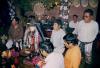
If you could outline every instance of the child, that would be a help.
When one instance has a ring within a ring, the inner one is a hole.
[[[61,28],[61,20],[57,19],[54,21],[53,28],[53,29],[51,37],[51,42],[52,42],[54,47],[54,51],[62,53],[64,52],[64,44],[63,37],[65,34],[65,33]]]

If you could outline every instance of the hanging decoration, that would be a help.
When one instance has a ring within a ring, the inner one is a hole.
[[[68,22],[69,14],[69,10],[71,3],[70,5],[70,0],[61,0],[61,5],[60,10],[61,12],[60,17],[61,17],[67,22]]]
[[[88,7],[86,6],[90,5],[90,7],[95,8],[98,6],[98,0],[70,0],[72,1],[72,5],[76,7],[79,7],[80,5],[84,7]]]
[[[13,1],[12,0],[8,0],[9,10],[10,20],[12,20],[15,15],[15,6]]]
[[[30,0],[19,0],[19,4],[21,9],[25,11],[24,12],[32,10],[32,6]]]
[[[14,1],[15,4],[14,4],[10,2],[9,5],[12,9],[8,9],[10,10],[9,16],[10,15],[12,19],[15,14],[15,7],[11,5],[15,5],[17,3],[18,4],[20,9],[21,9],[22,13],[22,14],[26,14],[24,13],[30,11],[34,10],[34,13],[38,15],[39,15],[43,14],[45,10],[43,9],[46,8],[48,10],[50,10],[54,8],[56,6],[60,4],[61,4],[60,9],[61,13],[60,14],[62,15],[59,15],[65,19],[68,19],[69,10],[69,6],[73,6],[77,7],[81,6],[86,7],[89,5],[89,8],[91,5],[92,8],[96,8],[98,4],[98,0],[13,0],[11,1]],[[34,6],[38,6],[40,7],[32,7]],[[8,1],[9,3],[10,0]],[[39,5],[40,3],[40,6]]]
[[[83,7],[87,7],[88,5],[88,0],[81,0],[81,4]]]
[[[80,6],[80,0],[73,0],[72,3],[73,6],[78,7]]]
[[[96,8],[98,5],[98,0],[89,0],[89,5],[94,8]]]

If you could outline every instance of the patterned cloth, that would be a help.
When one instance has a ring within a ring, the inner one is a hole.
[[[32,63],[35,65],[40,61],[43,59],[39,56],[35,56],[32,60]]]

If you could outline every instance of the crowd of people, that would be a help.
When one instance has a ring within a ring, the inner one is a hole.
[[[99,27],[97,22],[94,20],[93,19],[94,12],[90,9],[86,9],[83,14],[83,20],[79,21],[78,20],[78,16],[77,14],[73,15],[73,20],[69,22],[69,26],[70,28],[74,28],[74,31],[71,33],[67,33],[61,28],[62,26],[62,21],[59,19],[54,19],[52,24],[52,28],[53,28],[51,36],[49,41],[45,40],[46,41],[42,41],[41,42],[40,37],[41,36],[38,30],[34,25],[34,23],[30,23],[32,24],[27,28],[25,32],[24,31],[22,27],[19,23],[19,19],[16,17],[15,16],[12,20],[11,26],[8,32],[9,38],[6,44],[7,50],[12,50],[12,48],[17,48],[17,51],[20,52],[20,50],[21,50],[26,47],[33,49],[32,53],[35,49],[35,51],[40,53],[40,54],[43,58],[42,60],[38,62],[35,66],[35,68],[80,68],[80,65],[83,64],[83,68],[92,68],[91,64],[92,62],[92,49],[93,43],[96,38],[97,35],[99,31]],[[46,30],[42,29],[40,30],[44,30],[44,31]],[[12,66],[15,68],[17,67]]]

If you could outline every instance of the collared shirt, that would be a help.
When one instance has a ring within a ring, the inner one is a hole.
[[[61,28],[59,31],[55,31],[54,30],[52,31],[52,35],[51,35],[51,41],[56,49],[57,51],[60,51],[58,49],[62,49],[61,51],[63,50],[64,51],[62,48],[64,48],[64,40],[63,40],[63,37],[64,37],[65,33]],[[54,49],[55,52],[55,49]],[[59,48],[57,49],[57,48]]]
[[[50,54],[46,57],[45,62],[46,64],[42,67],[45,68],[64,68],[64,59],[62,54],[57,52],[54,52]]]
[[[92,20],[91,21],[90,23],[85,23],[85,21],[83,20],[81,21],[80,21],[77,28],[75,32],[77,32],[78,38],[80,41],[85,42],[90,42],[94,41],[98,33],[99,29],[98,25],[96,21]]]
[[[66,53],[64,58],[64,62],[65,68],[79,68],[79,67],[81,60],[81,52],[79,47],[77,46],[72,47],[74,48],[69,48]]]

